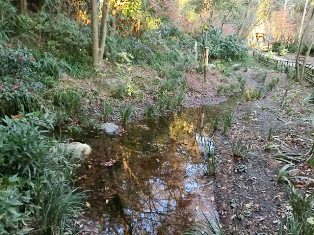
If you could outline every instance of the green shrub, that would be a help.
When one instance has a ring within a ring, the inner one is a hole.
[[[77,113],[81,107],[81,105],[83,97],[82,92],[78,89],[74,88],[66,89],[60,88],[62,89],[55,89],[53,92],[53,104],[58,107],[62,110],[70,115],[73,114]]]
[[[209,57],[215,59],[223,59],[227,61],[231,61],[242,60],[246,58],[248,54],[248,49],[243,40],[237,41],[237,37],[236,35],[232,35],[224,36],[221,31],[215,28],[212,28],[207,31],[207,42],[206,44],[209,48]],[[202,38],[197,40],[202,41]],[[200,49],[203,50],[203,48]]]
[[[29,202],[30,198],[29,191],[21,192],[20,187],[23,183],[21,178],[17,177],[17,174],[9,177],[0,178],[0,234],[27,234],[34,229],[29,226],[25,226],[21,228],[22,223],[24,225],[31,221],[31,210],[26,206]]]
[[[237,37],[234,35],[229,35],[227,36],[226,36],[220,46],[221,48],[221,57],[226,60],[231,61],[237,60],[241,60],[247,57],[248,52],[248,48],[245,46],[244,41],[237,42]]]
[[[285,48],[285,43],[282,41],[278,41],[273,43],[272,51],[278,53],[279,53],[282,48]]]
[[[72,181],[73,171],[78,165],[70,160],[69,156],[66,156],[64,152],[60,151],[52,152],[51,148],[58,143],[46,136],[47,130],[52,129],[52,118],[33,113],[32,114],[20,115],[13,119],[6,117],[3,120],[3,125],[0,125],[0,234],[27,234],[33,228],[40,234],[54,234],[57,230],[59,235],[69,222],[70,216],[79,215],[82,206],[81,201],[83,194],[76,189],[71,185]]]
[[[32,51],[26,48],[20,49],[3,48],[0,52],[0,92],[1,116],[13,114],[17,114],[19,112],[31,112],[40,108],[43,104],[42,97],[46,90],[54,86],[56,79],[62,71],[69,69],[68,65],[59,61],[49,53],[42,53],[44,54],[37,53],[35,57]]]
[[[289,52],[293,53],[297,52],[298,47],[297,43],[292,43],[290,44],[289,45],[288,43],[287,48]]]
[[[4,45],[15,32],[12,30],[15,26],[18,20],[18,16],[16,8],[13,6],[10,0],[1,0],[0,3],[0,16],[1,14],[0,23],[0,47],[2,43]]]

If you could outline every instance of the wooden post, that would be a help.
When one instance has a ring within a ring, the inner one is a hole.
[[[209,51],[209,47],[205,47],[204,56],[204,83],[206,80],[207,76],[208,60]]]
[[[195,57],[195,61],[197,64],[198,58],[198,47],[197,49],[198,45],[197,47],[198,44],[196,40],[194,46]]]

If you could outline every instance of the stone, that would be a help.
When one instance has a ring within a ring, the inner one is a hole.
[[[123,84],[121,80],[116,78],[111,78],[113,79],[102,79],[101,84],[101,93],[105,95],[109,95],[110,96],[115,94],[120,88]]]
[[[73,142],[69,143],[60,143],[55,146],[50,150],[52,150],[52,154],[57,154],[61,153],[70,154],[72,157],[72,159],[78,158],[82,158],[87,157],[91,154],[92,150],[90,146],[87,144],[82,143],[78,142]]]
[[[241,66],[241,64],[233,64],[232,66],[233,70],[240,70]]]
[[[118,135],[122,132],[122,128],[115,124],[111,123],[105,123],[101,125],[101,130],[108,136],[112,137]]]

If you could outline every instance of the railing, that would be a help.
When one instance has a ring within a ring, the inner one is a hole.
[[[256,51],[253,51],[253,55],[258,61],[267,66],[271,66],[275,68],[275,69],[284,70],[287,68],[296,68],[296,61],[289,60],[278,58],[272,58],[266,55]],[[306,64],[305,67],[304,73],[304,77],[306,81],[312,84],[314,84],[314,64]],[[304,62],[304,57],[300,57],[299,63],[301,66]]]

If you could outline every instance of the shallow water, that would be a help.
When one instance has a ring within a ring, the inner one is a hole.
[[[102,234],[174,234],[181,234],[183,230],[190,228],[194,221],[201,220],[204,216],[211,217],[215,212],[213,189],[213,181],[211,177],[205,174],[207,169],[201,147],[196,137],[211,135],[210,120],[226,112],[231,112],[235,105],[235,100],[199,108],[188,108],[174,114],[132,123],[125,127],[126,133],[120,137],[110,138],[101,133],[95,133],[94,135],[75,137],[76,141],[82,141],[90,145],[93,150],[92,155],[84,161],[80,169],[76,172],[76,185],[89,191],[91,208],[86,215],[96,221],[101,221]]]

